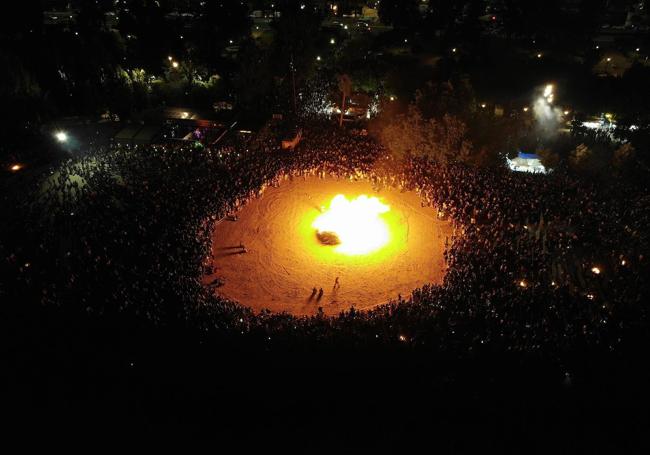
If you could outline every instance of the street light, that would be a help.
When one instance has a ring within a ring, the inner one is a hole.
[[[11,166],[10,169],[12,172],[16,172],[20,170],[23,167],[19,164],[15,164]]]
[[[173,68],[177,68],[179,67],[179,63],[175,61],[173,62],[172,63]]]
[[[66,133],[62,131],[60,131],[55,133],[55,137],[59,142],[63,143],[67,141],[68,139],[68,137]]]

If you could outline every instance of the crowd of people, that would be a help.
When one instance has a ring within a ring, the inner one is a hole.
[[[303,138],[294,151],[283,151],[272,127],[253,135],[231,135],[214,147],[198,148],[175,143],[144,146],[115,146],[98,149],[62,163],[11,200],[17,215],[4,233],[14,241],[0,244],[4,275],[14,277],[21,296],[47,307],[65,306],[90,315],[129,314],[160,325],[181,323],[197,331],[204,340],[226,335],[251,346],[316,348],[338,346],[420,346],[443,352],[471,355],[483,349],[525,352],[559,352],[582,344],[615,350],[627,331],[640,326],[647,319],[643,300],[649,295],[646,283],[650,198],[621,181],[608,182],[606,187],[559,170],[548,175],[515,174],[504,168],[477,168],[459,164],[439,164],[423,158],[394,161],[383,147],[368,136],[348,133],[328,124],[303,125]],[[336,316],[299,317],[268,312],[258,313],[222,298],[201,281],[210,264],[210,240],[215,224],[264,192],[265,187],[309,175],[369,180],[378,187],[391,186],[420,193],[422,203],[453,224],[455,234],[446,247],[447,272],[443,284],[427,286],[367,312],[352,309]]]

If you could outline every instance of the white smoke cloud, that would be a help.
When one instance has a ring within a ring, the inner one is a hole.
[[[563,113],[561,109],[553,104],[555,96],[553,85],[549,84],[544,87],[537,90],[533,103],[533,111],[536,122],[536,126],[540,133],[548,137],[557,134],[560,125],[562,121]]]

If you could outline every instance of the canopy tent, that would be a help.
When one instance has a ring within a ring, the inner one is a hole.
[[[541,173],[547,173],[548,171],[545,166],[541,163],[541,159],[539,155],[532,153],[527,153],[519,152],[517,157],[511,159],[507,158],[507,164],[512,171],[520,172]]]

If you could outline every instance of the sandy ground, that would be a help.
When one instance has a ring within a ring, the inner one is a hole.
[[[369,183],[311,177],[284,181],[278,188],[268,188],[261,198],[252,201],[239,212],[237,221],[224,220],[214,229],[212,251],[215,274],[205,277],[206,284],[217,277],[224,281],[224,285],[214,290],[219,294],[256,310],[269,309],[275,312],[285,311],[298,315],[315,314],[320,306],[326,314],[334,314],[351,307],[363,310],[396,299],[400,293],[405,298],[415,289],[425,284],[441,282],[445,269],[443,253],[446,236],[451,237],[451,225],[437,219],[433,209],[421,207],[419,197],[414,192],[402,193],[396,190],[374,191]],[[349,197],[364,194],[377,197],[390,206],[390,211],[383,216],[390,229],[391,239],[383,248],[367,255],[348,256],[335,252],[335,247],[320,245],[311,224],[320,213],[318,207],[328,204],[339,193]],[[324,289],[324,295],[320,300],[311,296],[313,287]],[[247,253],[240,253],[240,242],[247,248]],[[334,289],[336,276],[340,281],[340,288]]]

